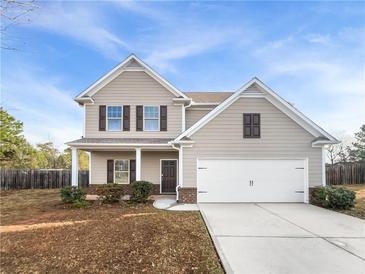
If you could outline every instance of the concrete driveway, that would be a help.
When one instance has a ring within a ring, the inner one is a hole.
[[[365,273],[365,221],[360,219],[306,204],[264,203],[256,204],[200,204],[199,206],[227,273]]]

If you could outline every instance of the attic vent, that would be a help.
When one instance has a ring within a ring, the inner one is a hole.
[[[123,67],[128,68],[142,68],[142,67],[136,60],[132,59]]]

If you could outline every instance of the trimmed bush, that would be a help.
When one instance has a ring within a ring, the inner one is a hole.
[[[323,187],[317,189],[313,195],[312,203],[326,208],[339,209],[349,209],[354,207],[356,195],[355,192],[346,189],[341,187],[336,187],[329,186]]]
[[[97,192],[99,196],[100,194],[100,199],[105,203],[114,203],[119,202],[119,201],[124,193],[123,188],[123,186],[119,184],[108,184],[99,186]]]
[[[68,203],[72,203],[76,201],[80,201],[85,200],[86,194],[82,189],[75,187],[71,186],[67,186],[61,189],[60,190],[61,198],[63,202]]]
[[[149,182],[145,181],[137,181],[132,183],[132,191],[131,200],[134,202],[141,203],[145,203],[147,200],[149,196],[153,186],[153,184]]]
[[[86,197],[86,193],[80,188],[75,187],[71,186],[69,186],[62,188],[60,191],[61,198],[64,203],[72,204],[74,206],[79,208],[88,205],[88,203],[85,199]]]
[[[354,207],[356,195],[354,191],[348,190],[344,188],[340,187],[341,188],[332,188],[329,192],[328,199],[330,208],[339,209],[349,209]]]

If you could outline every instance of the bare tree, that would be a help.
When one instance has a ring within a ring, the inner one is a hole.
[[[338,144],[335,144],[327,146],[326,151],[327,149],[327,159],[330,164],[341,163],[343,163],[348,162],[349,158],[349,147],[351,147],[351,142],[352,144],[353,137],[345,134],[344,132],[341,132],[337,134],[340,137],[336,138],[342,141]]]
[[[338,156],[338,146],[336,145],[329,145],[327,148],[327,157],[331,165],[332,165],[337,162]]]
[[[35,0],[1,0],[0,10],[1,22],[0,32],[1,34],[1,49],[10,50],[15,50],[16,48],[9,45],[8,41],[10,40],[8,32],[10,27],[14,25],[31,21],[26,15],[38,8],[36,4],[35,5]]]

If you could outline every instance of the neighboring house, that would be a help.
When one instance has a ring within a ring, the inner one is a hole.
[[[182,92],[165,80],[135,55],[132,55],[80,94],[74,99],[85,109],[84,136],[80,139],[67,143],[72,149],[72,184],[77,186],[77,149],[90,152],[90,185],[112,183],[125,184],[127,190],[130,183],[136,180],[145,180],[155,184],[154,193],[177,194],[177,200],[184,202],[308,202],[308,187],[325,185],[325,168],[324,145],[339,142],[279,96],[257,78],[252,79],[235,92]]]

